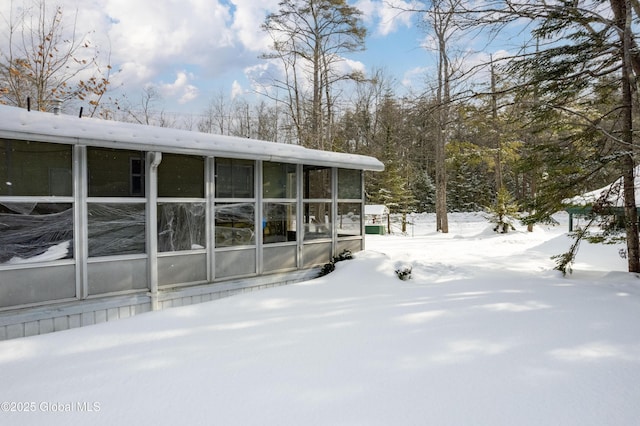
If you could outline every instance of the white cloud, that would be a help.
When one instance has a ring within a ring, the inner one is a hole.
[[[263,24],[268,13],[276,11],[278,7],[279,0],[263,0],[259,1],[253,0],[231,0],[235,7],[233,14],[233,23],[231,27],[244,47],[250,51],[259,52],[267,50],[270,47],[271,41],[261,29],[261,25]]]
[[[363,20],[366,24],[375,26],[375,34],[381,36],[385,36],[397,31],[402,27],[411,28],[416,12],[412,12],[411,10],[419,8],[419,4],[415,1],[393,0],[359,0],[353,5],[363,12]]]
[[[107,0],[104,10],[112,23],[108,30],[108,35],[117,60],[156,64],[161,65],[166,63],[183,61],[191,63],[204,62],[204,52],[222,47],[227,47],[233,44],[233,36],[228,27],[230,17],[228,7],[213,1],[206,6],[204,0],[185,0],[181,2],[175,2],[168,0],[142,1],[117,0]]]
[[[247,80],[251,82],[252,87],[255,92],[264,94],[269,93],[273,94],[272,92],[276,90],[273,84],[274,79],[282,75],[283,73],[283,66],[275,61],[271,60],[272,61],[263,61],[255,65],[246,68],[244,71]]]
[[[202,76],[215,77],[226,73],[236,62],[243,66],[242,45],[235,30],[231,27],[232,20],[231,7],[218,0],[185,0],[181,1],[165,0],[89,0],[78,5],[82,18],[82,25],[86,28],[95,30],[96,38],[101,38],[105,50],[110,50],[110,62],[114,67],[113,82],[112,87],[121,87],[125,93],[134,93],[146,85],[152,84],[160,90],[166,103],[184,104],[196,99],[201,91],[193,82],[195,78],[183,70],[172,75],[171,70],[186,68],[199,74],[198,81],[205,82]],[[70,4],[79,0],[63,0]]]
[[[231,98],[232,100],[236,98],[237,97],[244,95],[246,92],[243,88],[241,84],[236,80],[234,80],[232,84],[231,91]]]
[[[387,35],[398,30],[399,27],[411,28],[415,12],[406,11],[416,7],[413,4],[402,0],[381,1],[382,6],[379,12],[380,18],[380,22],[378,26],[378,32],[382,35]]]
[[[412,68],[405,72],[401,80],[402,86],[409,90],[420,88],[424,86],[425,79],[427,74],[429,70],[429,67],[416,67]]]
[[[127,85],[127,83],[133,82],[137,83],[144,82],[142,83],[149,82],[155,75],[156,71],[149,68],[146,64],[133,62],[127,62],[119,65],[117,69],[117,73],[114,74],[112,84],[113,86]]]
[[[353,5],[362,12],[361,18],[365,23],[369,24],[373,23],[377,15],[377,11],[379,3],[372,0],[359,0]]]
[[[178,99],[178,103],[181,104],[185,104],[194,100],[199,97],[199,91],[195,86],[189,85],[184,90],[182,96]]]
[[[261,28],[267,14],[278,10],[279,0],[56,0],[64,9],[65,26],[70,30],[73,25],[73,18],[77,11],[77,34],[88,34],[93,44],[99,47],[102,56],[100,61],[103,66],[108,63],[112,65],[111,88],[132,98],[150,85],[158,89],[167,105],[189,104],[189,108],[199,108],[193,100],[201,100],[208,93],[213,93],[222,86],[233,95],[246,94],[250,84],[254,90],[266,87],[273,81],[269,77],[281,75],[281,64],[259,59],[259,54],[268,50],[271,41]],[[353,4],[363,12],[362,18],[370,33],[380,38],[412,28],[412,13],[401,13],[396,7],[407,8],[414,0],[358,0]],[[10,9],[32,4],[32,0],[0,1],[0,19],[8,19]],[[364,70],[366,61],[359,56],[360,62],[346,60],[340,63],[341,70]],[[4,32],[0,30],[0,50],[2,47]],[[410,67],[399,61],[397,66]],[[377,60],[380,56],[368,56]]]
[[[159,87],[160,92],[163,98],[176,98],[179,104],[184,104],[197,98],[199,93],[198,88],[189,83],[191,77],[185,70],[177,73],[175,81],[171,83],[160,84]]]
[[[337,67],[339,72],[345,74],[356,72],[360,72],[365,75],[366,71],[366,65],[361,62],[348,59],[344,58],[342,61],[338,62]]]

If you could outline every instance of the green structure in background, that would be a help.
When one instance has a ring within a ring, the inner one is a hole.
[[[365,205],[365,234],[384,235],[390,227],[389,220],[390,219],[389,210],[385,205]]]

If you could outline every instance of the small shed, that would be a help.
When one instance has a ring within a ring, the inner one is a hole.
[[[368,205],[365,205],[365,234],[374,234],[381,235],[386,233],[385,223],[388,225],[389,219],[389,210],[387,206],[378,204],[372,204]]]
[[[624,206],[623,183],[623,177],[604,187],[585,193],[564,201],[567,206],[565,209],[569,214],[569,230],[571,233],[574,229],[574,220],[575,216],[586,216],[591,214],[593,209],[593,204],[604,200],[608,206],[600,211],[599,215],[604,216],[611,216],[616,223],[624,224]],[[640,208],[637,204],[640,200],[640,167],[634,171],[635,179],[635,194],[637,211],[640,215]]]

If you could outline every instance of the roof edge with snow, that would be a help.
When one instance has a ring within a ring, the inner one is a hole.
[[[208,156],[218,156],[279,162],[300,163],[311,165],[378,171],[384,170],[384,165],[375,157],[310,149],[297,145],[272,142],[145,125],[63,115],[34,111],[0,105],[0,138],[95,146],[109,148],[128,149]]]
[[[563,204],[569,207],[587,207],[592,205],[599,201],[605,201],[612,207],[624,207],[624,195],[622,192],[623,178],[621,177],[610,184],[598,189],[584,193],[568,199],[563,200]],[[640,207],[640,166],[635,168],[634,173],[635,198],[637,207]]]

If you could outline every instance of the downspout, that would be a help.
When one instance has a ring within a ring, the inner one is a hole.
[[[331,226],[331,236],[332,242],[331,257],[328,261],[332,261],[333,258],[338,255],[338,233],[337,228],[341,224],[337,223],[338,217],[338,171],[337,167],[332,167],[331,170],[331,214],[330,218]]]
[[[146,213],[147,221],[146,225],[147,233],[148,271],[148,285],[152,311],[159,310],[158,297],[158,256],[157,217],[158,179],[157,170],[162,160],[162,152],[146,152],[146,162],[148,166],[146,177],[147,205]]]

